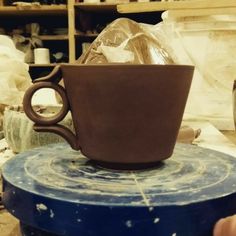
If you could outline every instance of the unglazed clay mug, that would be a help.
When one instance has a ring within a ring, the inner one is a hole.
[[[69,64],[63,64],[58,66],[46,77],[35,80],[33,85],[26,91],[23,102],[25,113],[31,120],[35,122],[34,129],[37,131],[53,132],[59,134],[67,140],[73,149],[79,150],[88,158],[98,162],[104,165],[116,168],[140,168],[153,165],[161,160],[168,158],[172,155],[181,123],[193,75],[194,67],[186,65],[160,65],[108,64],[89,65]],[[51,88],[57,91],[61,96],[63,105],[61,111],[53,117],[42,117],[33,110],[31,103],[32,97],[35,92],[43,88]],[[65,116],[70,109],[75,130],[75,134],[71,132],[68,128],[58,124]],[[58,84],[63,77],[65,88]]]

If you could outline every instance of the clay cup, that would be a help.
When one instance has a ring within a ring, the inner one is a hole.
[[[117,168],[125,168],[129,169],[150,166],[160,161],[168,158],[172,155],[181,123],[193,75],[194,67],[187,65],[154,65],[114,64],[83,65],[75,64],[63,64],[56,67],[48,76],[35,80],[33,85],[26,91],[23,103],[26,115],[35,123],[34,128],[37,131],[53,132],[65,138],[74,150],[79,150],[89,159],[104,165]],[[42,117],[34,111],[31,102],[33,94],[41,88],[51,88],[57,91],[61,97],[63,105],[59,113],[51,117]],[[71,111],[73,123],[75,130],[74,134],[72,131],[58,123],[65,117],[69,110]],[[63,77],[64,87],[58,84]]]

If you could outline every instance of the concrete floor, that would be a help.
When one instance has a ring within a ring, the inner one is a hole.
[[[0,235],[3,236],[21,236],[19,228],[19,224],[18,220],[6,211],[2,205],[0,205]],[[2,184],[1,177],[0,180],[0,194],[2,190],[1,182]]]
[[[1,210],[0,213],[0,231],[1,236],[21,236],[18,220],[7,212],[6,210]]]

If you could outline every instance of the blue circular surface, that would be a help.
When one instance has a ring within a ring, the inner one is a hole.
[[[67,144],[57,144],[36,149],[17,155],[6,163],[3,167],[2,172],[4,182],[3,195],[3,201],[6,208],[22,222],[27,225],[60,235],[75,236],[129,236],[154,236],[158,235],[165,236],[210,236],[214,224],[219,218],[236,213],[236,158],[219,152],[190,145],[177,144],[172,157],[159,164],[156,168],[136,171],[118,171],[105,169],[92,163],[80,153],[71,149]]]

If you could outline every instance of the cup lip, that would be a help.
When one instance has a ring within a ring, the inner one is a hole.
[[[162,67],[175,68],[185,68],[194,69],[195,67],[194,65],[186,64],[141,64],[117,63],[106,63],[92,64],[88,64],[70,63],[62,63],[61,62],[60,67],[96,67],[130,67],[134,68],[141,67],[157,67],[164,68]]]

